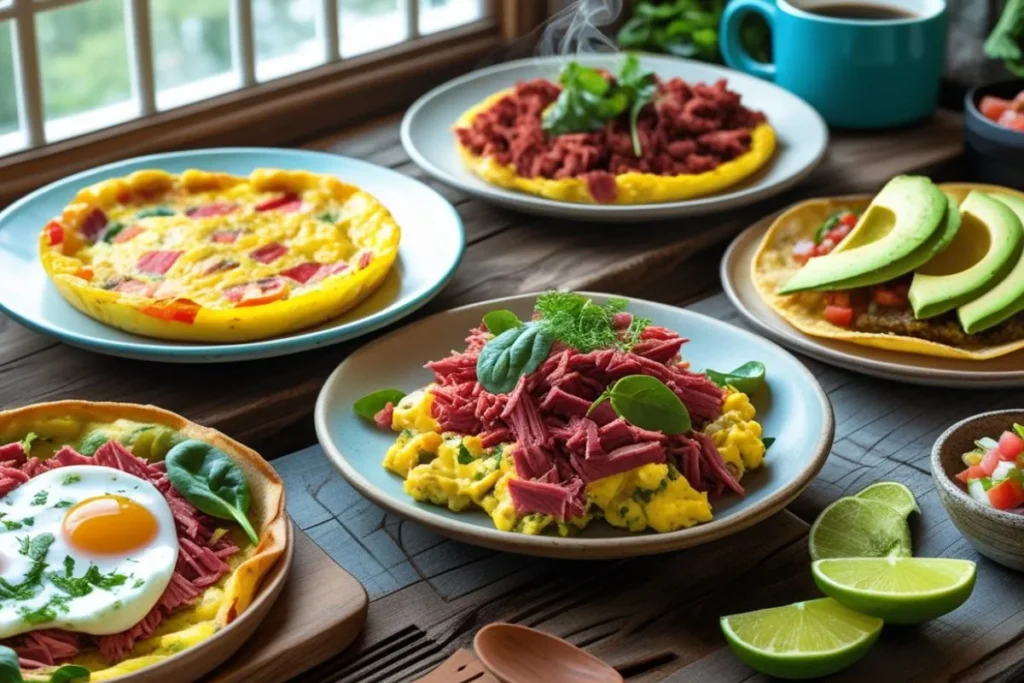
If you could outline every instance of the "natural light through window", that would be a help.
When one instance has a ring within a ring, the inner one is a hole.
[[[486,0],[0,0],[0,155],[54,142],[311,69],[340,59],[364,55],[414,39],[471,23],[485,17]]]

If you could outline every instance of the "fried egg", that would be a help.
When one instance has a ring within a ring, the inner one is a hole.
[[[70,466],[43,473],[5,495],[0,506],[0,639],[43,628],[56,628],[96,635],[105,635],[123,632],[142,620],[157,603],[173,577],[179,549],[173,516],[165,498],[151,483],[120,470],[98,466]]]

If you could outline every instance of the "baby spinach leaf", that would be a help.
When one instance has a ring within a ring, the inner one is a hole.
[[[404,392],[394,389],[382,389],[366,395],[356,401],[353,405],[354,412],[361,417],[370,421],[373,421],[376,414],[386,407],[389,402],[395,405],[406,395]]]
[[[765,437],[761,439],[766,452],[777,439],[774,437]]]
[[[90,680],[90,672],[87,668],[76,665],[63,665],[56,670],[51,674],[50,683],[83,683]]]
[[[493,394],[502,394],[512,392],[521,377],[535,371],[549,354],[554,341],[554,336],[542,326],[532,322],[505,331],[487,342],[477,359],[477,378],[485,390]]]
[[[508,310],[504,309],[489,312],[483,316],[483,321],[490,333],[497,336],[509,329],[521,326],[523,323],[515,314]]]
[[[764,385],[765,366],[757,361],[749,361],[727,373],[706,369],[705,374],[712,382],[721,387],[731,386],[742,393],[751,394]]]
[[[250,504],[250,490],[243,471],[224,452],[209,444],[196,440],[187,440],[175,446],[167,453],[166,460],[167,475],[174,488],[201,511],[214,517],[222,519],[234,519],[243,529],[253,544],[258,544],[259,539],[246,515]]]
[[[571,133],[590,132],[598,130],[608,121],[615,118],[627,110],[629,106],[629,100],[626,94],[613,87],[605,77],[598,71],[573,61],[566,65],[560,75],[559,80],[563,88],[557,99],[542,114],[542,127],[547,134],[555,136]]]
[[[637,427],[667,434],[680,434],[691,430],[691,421],[687,408],[671,389],[655,377],[644,375],[630,375],[620,379],[600,396],[589,409],[592,411],[605,400],[609,400],[615,413]]]

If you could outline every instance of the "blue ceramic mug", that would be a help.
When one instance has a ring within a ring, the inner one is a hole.
[[[908,124],[931,114],[936,108],[945,59],[947,20],[945,0],[733,0],[727,5],[722,21],[720,41],[725,63],[731,67],[770,80],[808,101],[830,125],[845,128],[879,128]],[[761,14],[771,27],[773,64],[764,64],[753,59],[741,45],[740,29],[743,16],[752,11]],[[849,18],[853,8],[890,18]]]

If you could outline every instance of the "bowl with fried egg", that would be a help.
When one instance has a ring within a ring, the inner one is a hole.
[[[151,682],[197,679],[227,659],[259,625],[283,587],[293,554],[281,480],[260,455],[220,433],[153,406],[62,400],[0,412],[0,656],[16,657],[25,681],[69,680]]]

